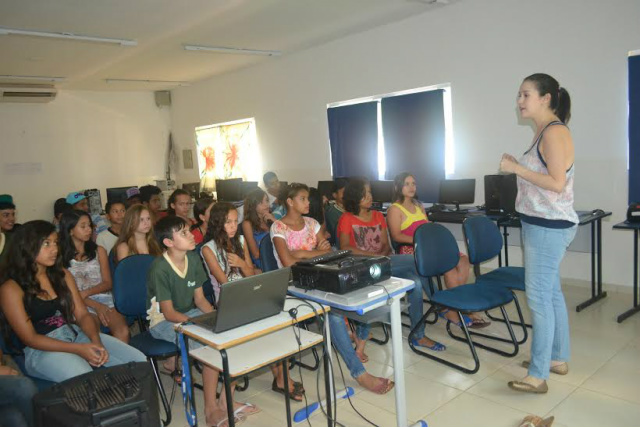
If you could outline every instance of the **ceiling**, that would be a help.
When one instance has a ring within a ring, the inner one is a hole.
[[[181,82],[192,83],[210,77],[267,61],[276,61],[278,57],[185,51],[183,44],[281,51],[283,56],[349,35],[436,9],[457,0],[142,0],[3,0],[0,4],[0,27],[27,30],[70,33],[89,36],[137,40],[137,47],[17,35],[0,35],[0,76],[32,76],[65,77],[55,86],[65,89],[130,91],[171,89]],[[131,79],[143,82],[106,82],[107,79]],[[18,83],[22,81],[0,78],[0,83]],[[145,80],[157,80],[165,83],[152,83]]]

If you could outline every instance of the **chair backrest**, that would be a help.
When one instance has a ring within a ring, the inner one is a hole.
[[[489,260],[495,257],[502,251],[503,241],[498,227],[492,220],[485,216],[467,217],[463,223],[463,229],[470,263],[476,265]]]
[[[115,273],[115,269],[117,264],[116,259],[116,246],[114,245],[110,251],[108,255],[109,266],[111,275],[111,277],[113,277]]]
[[[437,277],[453,269],[459,263],[459,249],[456,240],[450,231],[442,225],[435,223],[427,223],[418,227],[414,235],[414,254],[417,272],[422,276],[427,277]]]
[[[269,235],[263,237],[259,245],[260,258],[263,272],[267,272],[277,270],[278,266],[277,261],[274,255],[274,250],[272,241]]]
[[[113,280],[113,291],[114,303],[117,311],[126,316],[146,316],[147,288],[147,278],[150,267],[155,258],[150,255],[132,255],[122,260],[117,264]]]

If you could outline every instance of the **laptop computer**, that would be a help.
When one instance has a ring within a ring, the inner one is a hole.
[[[190,319],[193,323],[217,333],[222,332],[251,323],[258,320],[278,314],[283,310],[290,276],[290,268],[284,268],[227,283],[221,286],[218,303],[218,309],[211,313],[207,313]]]

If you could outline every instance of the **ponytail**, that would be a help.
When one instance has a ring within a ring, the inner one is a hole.
[[[570,119],[571,115],[570,109],[571,105],[570,97],[566,89],[560,86],[557,80],[548,74],[540,73],[536,73],[525,78],[524,81],[529,81],[535,84],[536,87],[540,96],[550,94],[550,108],[554,113],[563,123],[567,124]]]

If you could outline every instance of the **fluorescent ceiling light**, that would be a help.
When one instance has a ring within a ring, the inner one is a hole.
[[[118,79],[108,78],[104,81],[109,84],[114,83],[136,83],[159,84],[168,84],[182,86],[189,86],[190,84],[189,82],[181,81],[168,81],[160,80],[138,79]]]
[[[36,76],[31,76],[9,75],[0,75],[0,80],[12,80],[33,81],[56,82],[62,82],[66,81],[66,77],[58,77]]]
[[[31,30],[16,29],[0,27],[0,35],[15,35],[28,36],[63,39],[102,43],[106,43],[117,44],[123,46],[137,46],[137,40],[120,39],[101,37],[82,35],[66,32],[47,32]]]
[[[239,48],[221,47],[214,47],[191,45],[183,45],[184,49],[188,51],[201,51],[232,54],[251,55],[275,56],[279,56],[283,53],[281,51],[269,50],[260,50]]]

